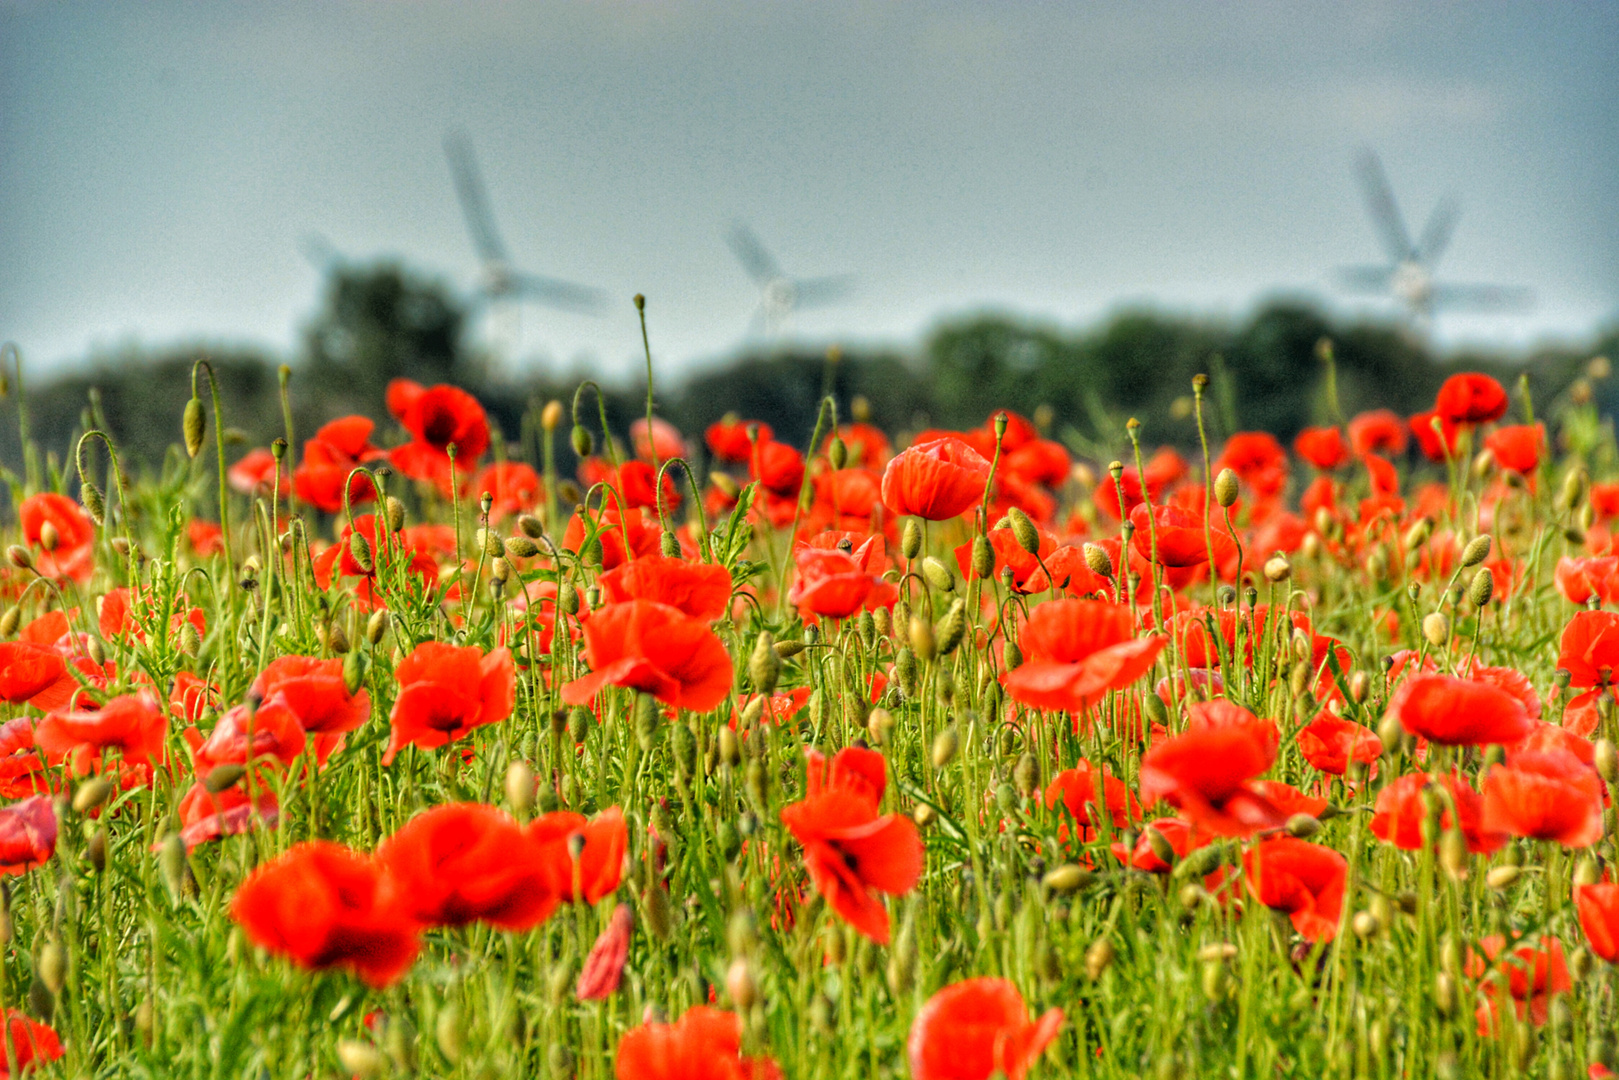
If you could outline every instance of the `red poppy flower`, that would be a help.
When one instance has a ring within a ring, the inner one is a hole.
[[[1230,468],[1259,498],[1268,498],[1279,494],[1287,482],[1288,462],[1286,452],[1274,436],[1264,432],[1243,432],[1232,435],[1227,441],[1218,460],[1214,464],[1215,470]]]
[[[1385,496],[1397,496],[1399,492],[1399,477],[1395,466],[1389,461],[1375,454],[1367,454],[1362,459],[1367,471],[1369,485],[1374,497]]]
[[[193,517],[187,524],[187,541],[193,550],[199,557],[208,558],[223,551],[223,532],[220,526],[216,523]]]
[[[612,604],[635,600],[653,601],[676,608],[691,618],[710,623],[722,617],[731,605],[732,583],[729,572],[722,566],[654,555],[638,559],[602,574],[598,581],[604,602]]]
[[[117,750],[125,763],[148,770],[164,759],[164,743],[167,732],[167,721],[153,696],[145,691],[113,697],[98,709],[51,712],[35,729],[35,743],[54,763],[70,759],[75,772],[87,772],[106,750]]]
[[[0,808],[0,875],[19,875],[48,861],[54,853],[59,828],[50,797],[37,795]]]
[[[1503,987],[1498,983],[1496,991],[1477,1012],[1479,1035],[1488,1035],[1495,1029],[1494,1014],[1501,999],[1509,995],[1519,1020],[1527,1019],[1536,1025],[1543,1025],[1548,1021],[1550,996],[1571,991],[1573,985],[1561,943],[1554,937],[1543,935],[1538,948],[1532,943],[1517,945],[1496,969],[1506,976]],[[1508,942],[1502,934],[1484,936],[1479,942],[1483,955],[1470,951],[1463,970],[1470,978],[1482,979]]]
[[[593,672],[563,685],[560,695],[567,704],[587,704],[604,686],[615,685],[651,694],[667,705],[703,713],[716,707],[729,692],[732,682],[732,662],[722,642],[707,625],[666,604],[645,600],[633,600],[600,608],[584,624],[586,653]]]
[[[1130,609],[1105,602],[1067,599],[1044,602],[1033,609],[1020,639],[1026,657],[1023,664],[1000,679],[1013,699],[1031,707],[1080,713],[1099,702],[1108,691],[1121,689],[1146,674],[1169,639],[1161,634],[1135,638]]]
[[[130,589],[119,586],[98,599],[98,627],[103,637],[112,641],[131,640],[144,643],[148,640],[147,627],[156,628],[162,613],[156,609],[157,599],[149,592],[132,598]],[[206,616],[200,608],[188,606],[182,596],[180,608],[170,615],[168,633],[170,641],[177,641],[184,625],[189,622],[201,637],[207,632]]]
[[[276,477],[276,462],[271,450],[264,448],[256,448],[251,450],[227,470],[227,480],[232,489],[247,495],[267,494]],[[284,497],[291,492],[291,478],[282,472],[279,481],[279,495]]]
[[[437,573],[437,564],[430,554],[420,550],[407,542],[404,533],[379,530],[379,520],[374,513],[355,515],[351,525],[344,525],[337,542],[321,551],[312,561],[317,584],[322,588],[330,587],[333,576],[365,578],[362,588],[374,589],[377,573],[404,560],[410,573],[425,581],[435,580]],[[351,537],[356,534],[364,538],[373,563],[370,569],[362,567],[354,554]]]
[[[1574,899],[1580,923],[1593,953],[1610,963],[1619,963],[1619,884],[1600,883],[1575,887]]]
[[[34,737],[35,719],[24,716],[8,721],[0,726],[0,798],[24,798],[32,795],[49,793],[51,786],[45,762],[35,746]]]
[[[0,700],[12,703],[27,701],[56,682],[65,672],[65,664],[60,654],[54,649],[26,641],[0,642]]]
[[[442,493],[449,495],[451,468],[448,446],[456,446],[455,470],[463,477],[471,476],[475,461],[489,448],[489,429],[484,410],[473,396],[455,387],[441,384],[428,389],[408,379],[395,379],[388,385],[386,398],[389,411],[412,436],[413,441],[392,451],[390,457],[394,465],[407,476],[434,483]]]
[[[372,987],[386,987],[404,975],[419,952],[418,926],[406,909],[398,886],[377,860],[330,842],[312,841],[296,845],[280,857],[259,867],[243,882],[232,901],[231,915],[256,945],[289,957],[305,969],[348,967]]]
[[[1376,761],[1381,754],[1381,744],[1375,732],[1355,722],[1324,712],[1297,732],[1296,739],[1303,757],[1315,768],[1330,775],[1344,775],[1351,761],[1369,764]]]
[[[1293,445],[1295,453],[1317,469],[1326,472],[1335,469],[1350,461],[1350,448],[1338,427],[1309,427],[1302,430],[1295,438]]]
[[[657,483],[659,474],[649,463],[639,460],[627,460],[615,468],[602,458],[586,458],[579,466],[579,478],[588,487],[603,484],[612,488],[617,495],[603,495],[603,501],[616,509],[621,501],[625,510],[644,508],[655,511],[658,505]],[[665,474],[662,479],[662,491],[663,505],[666,511],[678,507],[681,499],[671,476]]]
[[[1446,745],[1475,745],[1518,742],[1533,731],[1533,722],[1520,699],[1497,686],[1441,674],[1417,674],[1405,680],[1390,700],[1387,713],[1395,716],[1406,732]]]
[[[1237,724],[1206,727],[1156,743],[1142,758],[1140,789],[1142,805],[1150,807],[1162,799],[1179,808],[1196,827],[1219,836],[1247,836],[1258,830],[1280,826],[1287,817],[1250,782],[1271,767],[1277,748],[1273,725]]]
[[[615,1069],[616,1080],[780,1080],[782,1073],[769,1058],[742,1058],[741,1053],[742,1020],[736,1014],[702,1006],[693,1006],[676,1023],[644,1023],[627,1031],[619,1041]]]
[[[1047,439],[1034,439],[1004,455],[999,468],[1025,482],[1052,488],[1061,487],[1068,479],[1073,461],[1063,444]]]
[[[1564,598],[1575,604],[1584,604],[1594,595],[1604,604],[1619,603],[1619,557],[1611,556],[1584,558],[1563,556],[1558,559],[1554,571],[1555,585]]]
[[[201,844],[245,832],[259,825],[271,828],[279,818],[279,804],[274,790],[264,782],[266,778],[260,778],[250,787],[246,779],[220,793],[210,793],[201,779],[194,783],[181,800],[178,809],[182,840],[189,851]]]
[[[907,1046],[913,1080],[988,1080],[992,1077],[1021,1080],[1060,1030],[1065,1016],[1060,1008],[1052,1008],[1035,1020],[1029,1019],[1024,1001],[1013,983],[1007,980],[983,977],[960,981],[938,990],[917,1014],[910,1031]]]
[[[1173,868],[1171,864],[1162,860],[1155,850],[1147,829],[1156,830],[1169,844],[1177,858],[1183,858],[1192,851],[1207,844],[1213,836],[1199,833],[1188,821],[1177,818],[1160,818],[1146,824],[1132,850],[1121,841],[1114,841],[1109,848],[1118,860],[1131,868],[1145,872],[1159,874],[1169,873]]]
[[[1235,543],[1223,526],[1209,529],[1202,515],[1174,505],[1157,506],[1152,509],[1149,521],[1148,505],[1143,502],[1131,510],[1130,519],[1135,528],[1132,544],[1136,552],[1144,559],[1152,560],[1155,546],[1159,563],[1167,567],[1190,567],[1201,566],[1209,562],[1209,542],[1212,538],[1216,564],[1222,563],[1235,553]]]
[[[338,746],[344,733],[358,729],[369,719],[371,705],[368,693],[362,689],[351,695],[344,680],[342,659],[324,660],[312,657],[291,655],[272,661],[255,679],[249,692],[260,697],[265,706],[279,705],[292,714],[304,731],[315,738],[318,759],[322,761]]]
[[[1295,928],[1305,939],[1313,942],[1330,941],[1335,937],[1341,912],[1348,860],[1332,848],[1285,837],[1262,841],[1243,854],[1244,876],[1249,893],[1262,904],[1287,913]]]
[[[881,488],[883,502],[895,515],[911,515],[934,521],[948,520],[963,513],[981,500],[989,476],[990,462],[961,439],[948,436],[910,447],[889,461],[884,473]]]
[[[787,724],[794,720],[807,704],[813,688],[805,686],[785,692],[773,693],[764,699],[758,722],[762,724]],[[756,694],[745,694],[740,697],[728,724],[733,730],[739,727],[741,717],[760,695]]]
[[[32,1065],[57,1060],[63,1056],[64,1051],[58,1036],[52,1028],[28,1017],[23,1013],[7,1009],[3,1011],[6,1044],[10,1051],[0,1048],[0,1076],[7,1075],[9,1055],[14,1054],[20,1074],[28,1072]]]
[[[456,926],[479,920],[509,930],[529,930],[547,919],[560,901],[547,879],[538,848],[515,819],[493,807],[469,802],[440,805],[417,815],[377,848],[376,856],[398,884],[403,906],[415,920],[425,925]]]
[[[749,427],[757,423],[757,437],[761,444],[773,441],[774,431],[770,425],[760,422],[750,422],[729,417],[710,425],[705,432],[705,439],[710,449],[720,461],[745,462],[751,460],[753,444],[749,434]]]
[[[687,448],[678,428],[662,418],[653,417],[651,424],[651,438],[648,437],[648,424],[645,418],[637,419],[631,423],[629,431],[632,447],[637,458],[657,463],[673,458],[686,458]]]
[[[841,750],[828,769],[824,757],[810,750],[807,798],[781,809],[781,820],[804,847],[805,863],[812,881],[831,907],[856,930],[882,945],[889,941],[889,915],[875,893],[903,894],[915,887],[924,865],[924,847],[914,821],[898,813],[882,816],[876,813],[885,782],[883,759],[875,751],[852,749]]]
[[[749,475],[760,483],[765,490],[784,499],[794,499],[798,496],[805,472],[804,458],[796,449],[786,444],[773,441],[767,442],[761,441],[749,458]]]
[[[1506,763],[1493,766],[1483,781],[1483,822],[1486,828],[1519,836],[1556,841],[1566,847],[1587,847],[1603,837],[1602,811],[1603,785],[1595,771],[1566,749],[1547,752],[1515,753]]]
[[[382,763],[387,766],[406,744],[431,749],[462,738],[476,727],[499,722],[510,716],[515,704],[515,673],[510,651],[502,646],[485,655],[477,646],[458,647],[433,640],[419,644],[395,669],[400,688],[389,718],[393,733]]]
[[[1538,466],[1545,443],[1545,429],[1542,423],[1530,425],[1502,426],[1493,431],[1485,438],[1485,446],[1493,455],[1497,464],[1504,469],[1526,475],[1534,472]]]
[[[46,492],[27,497],[16,507],[25,543],[37,550],[35,565],[40,574],[49,578],[87,582],[94,568],[93,553],[94,525],[78,504],[65,495]]]
[[[1116,483],[1111,474],[1104,476],[1093,492],[1092,501],[1101,516],[1114,521],[1122,521],[1144,500],[1146,492],[1157,496],[1157,490],[1149,483],[1147,492],[1143,491],[1140,475],[1133,466],[1126,466]]]
[[[1424,457],[1433,462],[1443,462],[1456,455],[1460,429],[1454,422],[1433,411],[1415,414],[1410,418],[1409,427]],[[1440,430],[1434,430],[1436,419]]]
[[[840,425],[834,435],[844,443],[848,456],[848,464],[873,469],[880,469],[884,467],[892,455],[891,445],[885,433],[871,423],[857,421]],[[829,452],[833,435],[829,434],[824,440],[820,449],[820,456],[826,456]]]
[[[1615,671],[1619,669],[1619,613],[1604,611],[1583,611],[1575,614],[1566,626],[1561,636],[1557,667],[1570,673],[1569,686],[1579,688],[1598,688],[1612,685]]]
[[[618,989],[626,961],[634,923],[634,910],[628,903],[621,903],[616,907],[607,927],[599,935],[583,965],[575,987],[576,1000],[603,1000],[609,997]]]
[[[795,553],[795,575],[787,599],[807,615],[829,618],[845,618],[869,607],[890,606],[897,600],[897,589],[868,570],[855,555],[835,549],[829,550],[801,545]]]
[[[490,516],[494,521],[533,509],[544,499],[544,486],[539,474],[530,466],[523,462],[495,462],[486,467],[472,480],[471,491],[479,497],[486,493],[491,497]]]
[[[604,571],[611,570],[628,561],[660,552],[661,531],[648,521],[647,512],[639,508],[628,508],[622,515],[610,499],[604,512],[590,511],[582,506],[570,517],[564,533],[563,546],[577,553],[593,530],[601,550],[600,566]]]
[[[571,902],[579,899],[594,904],[617,889],[621,881],[627,845],[627,827],[620,807],[611,806],[590,820],[578,813],[559,811],[541,816],[528,825],[525,836],[535,845],[552,894],[562,900]],[[570,846],[576,836],[578,840],[577,862]]]
[[[278,702],[266,701],[255,708],[245,703],[228,709],[205,739],[196,729],[187,729],[183,734],[191,750],[194,771],[203,778],[220,765],[276,762],[283,767],[290,766],[303,753],[307,743],[307,736],[296,715]]]
[[[1357,456],[1375,453],[1397,455],[1405,451],[1407,443],[1406,427],[1397,414],[1387,409],[1378,409],[1359,413],[1347,423],[1350,446]]]
[[[1446,379],[1436,397],[1435,412],[1452,424],[1476,424],[1498,420],[1506,413],[1509,403],[1506,391],[1496,379],[1480,373],[1459,373]]]
[[[325,512],[335,514],[344,510],[344,486],[353,469],[365,463],[386,457],[386,453],[368,442],[375,424],[364,416],[348,416],[329,422],[305,443],[301,460],[293,476],[293,488],[298,497]],[[375,500],[376,492],[369,479],[360,474],[349,487],[349,504],[354,505]]]
[[[1081,842],[1087,842],[1094,837],[1094,812],[1098,806],[1097,780],[1101,779],[1103,807],[1116,829],[1125,828],[1139,809],[1133,796],[1123,782],[1115,777],[1105,768],[1098,770],[1088,761],[1081,759],[1074,768],[1062,771],[1054,777],[1044,793],[1044,804],[1049,809],[1054,809],[1060,802],[1079,828]],[[1068,831],[1065,823],[1059,827],[1059,840],[1066,840]]]
[[[1440,798],[1439,828],[1446,831],[1459,825],[1469,851],[1478,854],[1488,854],[1500,848],[1507,840],[1506,834],[1484,828],[1482,799],[1460,775],[1450,774],[1435,778],[1423,773],[1416,773],[1397,778],[1382,788],[1375,802],[1371,830],[1379,839],[1405,850],[1418,850],[1424,846],[1423,825],[1430,813],[1423,797],[1424,789],[1441,784],[1448,798]]]

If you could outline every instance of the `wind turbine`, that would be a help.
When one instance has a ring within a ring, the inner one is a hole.
[[[1391,296],[1400,302],[1418,323],[1428,322],[1438,311],[1510,312],[1527,310],[1534,305],[1532,290],[1499,285],[1443,283],[1435,280],[1436,265],[1450,243],[1460,212],[1455,198],[1446,195],[1434,208],[1416,241],[1412,240],[1379,157],[1368,148],[1357,156],[1356,170],[1369,215],[1389,258],[1389,264],[1340,267],[1334,275],[1340,289],[1353,294]]]
[[[464,131],[453,129],[444,136],[444,149],[451,171],[458,200],[475,250],[482,265],[482,277],[474,294],[493,309],[504,309],[515,322],[516,304],[526,301],[556,309],[596,314],[606,306],[606,294],[598,289],[514,269],[505,246],[495,225],[486,190],[469,140]]]
[[[772,333],[781,329],[795,311],[833,304],[850,294],[854,286],[854,276],[849,274],[809,278],[793,278],[784,273],[778,262],[746,224],[735,221],[728,234],[727,241],[738,261],[760,289],[760,299],[749,324],[749,336],[755,335],[761,330]]]

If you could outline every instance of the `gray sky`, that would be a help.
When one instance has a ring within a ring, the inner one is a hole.
[[[797,315],[790,330],[806,340],[910,342],[941,314],[994,305],[1080,324],[1131,301],[1233,316],[1278,289],[1326,295],[1331,267],[1380,257],[1350,166],[1359,145],[1380,150],[1413,232],[1443,193],[1460,194],[1464,212],[1440,278],[1533,286],[1539,302],[1532,316],[1440,320],[1447,340],[1521,343],[1547,333],[1579,338],[1619,313],[1619,4],[1208,3],[949,3],[594,0],[542,5],[468,0],[205,4],[0,0],[0,338],[18,339],[38,369],[125,342],[241,341],[290,350],[315,304],[320,277],[299,246],[317,232],[354,258],[393,254],[469,290],[478,272],[439,142],[450,124],[471,134],[503,236],[519,268],[605,287],[617,303],[606,319],[525,309],[517,361],[632,371],[639,341],[629,295],[647,293],[655,354],[670,371],[724,356],[740,343],[757,295],[722,240],[728,221],[747,219],[791,274],[859,273],[861,290],[844,305]]]

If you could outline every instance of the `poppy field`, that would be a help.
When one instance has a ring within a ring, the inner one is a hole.
[[[1480,374],[1454,374],[1425,414],[1339,413],[1324,345],[1325,422],[1293,438],[1211,430],[1203,376],[1187,388],[1202,444],[1159,446],[1147,416],[1117,432],[1117,461],[1081,460],[1052,435],[1060,418],[993,412],[975,430],[879,431],[861,400],[823,399],[807,446],[740,415],[686,433],[647,413],[616,433],[591,383],[567,401],[538,402],[513,441],[464,389],[395,380],[373,419],[353,415],[298,434],[280,382],[287,434],[266,448],[232,446],[203,362],[162,466],[132,471],[95,413],[65,459],[30,445],[11,469],[0,635],[0,998],[4,1075],[88,1077],[835,1078],[1592,1076],[1619,1069],[1614,667],[1619,664],[1619,449],[1590,392],[1606,360],[1546,403]]]

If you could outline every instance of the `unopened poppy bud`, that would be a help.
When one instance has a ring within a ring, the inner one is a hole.
[[[726,989],[738,1012],[745,1015],[758,1000],[758,987],[749,963],[744,957],[738,957],[731,962],[726,972]]]
[[[1442,612],[1435,611],[1426,616],[1422,623],[1422,632],[1429,644],[1437,648],[1442,648],[1448,643],[1450,636],[1450,628],[1448,620]]]
[[[357,531],[353,531],[349,537],[349,547],[351,555],[361,571],[367,574],[371,573],[374,567],[371,548],[365,536]]]
[[[1379,723],[1376,731],[1384,754],[1391,754],[1398,746],[1404,734],[1404,730],[1397,715],[1391,712],[1385,715]]]
[[[887,709],[877,707],[872,709],[867,717],[866,724],[867,733],[874,744],[880,746],[886,746],[890,742],[895,725],[895,721],[892,715]]]
[[[639,742],[644,750],[651,750],[656,743],[660,732],[662,717],[657,700],[650,694],[641,693],[636,696],[634,707],[633,729]]]
[[[1442,1017],[1449,1017],[1455,1013],[1457,1005],[1457,992],[1455,978],[1449,973],[1442,971],[1435,974],[1434,1001],[1436,1009]]]
[[[660,941],[667,940],[673,928],[673,912],[668,894],[661,883],[654,878],[649,880],[642,894],[641,903],[643,920],[651,934]]]
[[[177,902],[183,894],[189,870],[184,842],[179,833],[170,832],[162,839],[159,855],[159,863],[163,878],[172,898]]]
[[[1578,861],[1575,867],[1572,878],[1572,884],[1576,887],[1600,883],[1602,876],[1602,868],[1595,858],[1587,854]]]
[[[1516,865],[1503,865],[1492,868],[1486,875],[1486,885],[1493,890],[1504,890],[1516,883],[1522,872],[1521,867]]]
[[[517,518],[517,526],[524,538],[535,542],[545,535],[544,526],[540,519],[532,514],[524,513]],[[522,551],[516,552],[523,557],[530,557]],[[535,553],[539,550],[536,546]]]
[[[1012,775],[1014,783],[1019,793],[1026,797],[1030,797],[1039,790],[1041,779],[1040,765],[1034,754],[1026,752],[1020,756],[1013,769]]]
[[[20,607],[12,606],[7,608],[3,615],[0,615],[0,637],[9,638],[15,635],[19,629],[22,612]]]
[[[1382,927],[1380,919],[1370,911],[1361,911],[1354,916],[1351,924],[1353,932],[1359,937],[1363,939],[1372,937],[1378,934]]]
[[[475,542],[485,557],[492,559],[504,556],[505,548],[503,541],[496,531],[482,526],[476,533]]]
[[[936,657],[936,644],[931,624],[925,619],[919,616],[911,616],[908,633],[911,648],[916,656],[924,662],[930,662]]]
[[[917,688],[918,670],[916,655],[908,644],[900,648],[896,654],[895,661],[895,672],[898,683],[905,694],[913,697]]]
[[[513,569],[509,561],[502,556],[492,560],[490,566],[490,577],[492,585],[502,586],[510,579]]]
[[[210,794],[217,795],[235,786],[246,774],[246,768],[239,764],[221,764],[211,769],[203,781],[204,789]]]
[[[768,631],[762,631],[757,638],[748,662],[748,673],[755,690],[762,695],[772,694],[779,679],[782,666],[781,657],[776,650],[773,635]]]
[[[458,1063],[465,1054],[465,1033],[459,1004],[453,1001],[448,1001],[440,1008],[435,1023],[435,1040],[438,1048],[445,1058],[453,1064]]]
[[[575,424],[571,432],[571,444],[576,457],[585,458],[590,456],[594,448],[592,435],[583,425]]]
[[[1594,765],[1602,779],[1610,784],[1619,783],[1619,751],[1614,742],[1606,738],[1599,738],[1594,745]]]
[[[1016,541],[1023,550],[1030,554],[1037,554],[1040,547],[1040,536],[1037,528],[1025,512],[1016,507],[1011,507],[1006,516]]]
[[[931,750],[931,759],[935,769],[943,769],[955,756],[959,747],[959,737],[954,727],[946,727],[935,736]]]
[[[901,552],[904,558],[911,560],[917,558],[922,549],[923,541],[923,531],[919,520],[915,518],[908,518],[903,529],[901,537]]]
[[[7,549],[7,560],[15,567],[21,569],[32,569],[34,561],[32,555],[27,548],[20,545],[12,544]]]
[[[939,655],[948,655],[954,651],[964,638],[966,627],[965,602],[958,598],[951,605],[939,622],[936,635],[936,647]]]
[[[1068,863],[1057,867],[1046,873],[1042,881],[1043,886],[1055,893],[1070,894],[1079,890],[1094,880],[1094,874],[1076,864]]]
[[[1178,855],[1170,842],[1163,832],[1154,826],[1148,826],[1143,833],[1154,856],[1167,865],[1173,867],[1178,860]]]
[[[103,775],[89,779],[78,785],[74,792],[71,805],[74,812],[83,815],[90,813],[105,803],[114,793],[116,789],[114,782]]]
[[[60,994],[64,986],[67,972],[67,954],[61,943],[53,938],[45,943],[40,952],[37,969],[42,981],[53,996]]]
[[[1229,468],[1223,468],[1217,475],[1214,482],[1213,491],[1217,503],[1223,508],[1229,509],[1237,500],[1239,493],[1239,482],[1236,474]]]
[[[1084,956],[1084,964],[1087,977],[1093,982],[1100,979],[1113,962],[1116,954],[1115,948],[1108,939],[1102,938],[1092,943],[1087,949]]]
[[[1233,978],[1223,962],[1205,962],[1201,970],[1200,985],[1206,997],[1212,1002],[1222,1001],[1230,992]]]
[[[1464,836],[1458,829],[1445,829],[1440,838],[1439,847],[1439,862],[1449,877],[1457,881],[1465,879],[1468,871],[1468,853]]]
[[[1162,726],[1167,726],[1169,718],[1168,710],[1162,699],[1155,694],[1147,694],[1143,699],[1143,708],[1150,723]]]
[[[344,654],[351,648],[348,636],[342,624],[335,621],[327,625],[325,633],[327,645],[333,653]]]
[[[842,439],[834,436],[828,449],[828,458],[834,470],[842,470],[847,462],[847,448]]]
[[[1488,568],[1480,567],[1474,576],[1468,588],[1468,598],[1475,608],[1483,608],[1492,598],[1494,591],[1494,580],[1492,571]]]
[[[91,835],[87,843],[86,852],[93,869],[98,874],[104,872],[106,867],[109,839],[105,827],[98,827]]]
[[[1467,544],[1462,553],[1460,563],[1461,568],[1468,568],[1483,562],[1490,553],[1492,541],[1490,535],[1486,534],[1476,537]]]
[[[194,396],[187,401],[183,411],[182,428],[184,444],[188,457],[195,458],[201,451],[206,428],[206,418],[202,401]]]
[[[1358,670],[1351,674],[1348,685],[1351,700],[1357,704],[1362,704],[1367,700],[1370,690],[1370,679],[1366,672]]]
[[[988,538],[980,534],[973,538],[971,549],[970,569],[976,578],[985,579],[989,578],[994,574],[995,558],[993,547]]]
[[[932,556],[927,556],[922,561],[922,575],[930,586],[942,592],[952,592],[955,587],[955,579],[950,570],[939,560]]]
[[[592,713],[584,706],[574,706],[568,715],[567,729],[570,738],[576,743],[582,743],[588,735],[593,722]]]
[[[179,651],[186,656],[196,656],[201,647],[201,640],[199,632],[193,623],[187,621],[181,625],[177,643]]]
[[[374,646],[380,643],[387,633],[391,623],[390,616],[386,609],[380,608],[369,616],[365,629],[365,637],[368,643]]]
[[[1014,641],[1006,641],[1002,651],[1003,665],[1007,671],[1014,670],[1022,665],[1023,655],[1020,647]]]
[[[1313,815],[1301,812],[1290,815],[1285,824],[1285,830],[1288,835],[1300,839],[1308,839],[1320,832],[1321,822]]]
[[[52,552],[59,546],[60,538],[58,531],[52,522],[46,521],[42,523],[39,532],[39,545],[45,552]]]
[[[1263,567],[1265,579],[1273,584],[1277,584],[1288,580],[1291,575],[1291,564],[1284,555],[1276,554],[1266,561]]]
[[[372,1043],[351,1039],[339,1039],[336,1048],[337,1056],[344,1071],[362,1080],[366,1080],[383,1075],[387,1064],[383,1055]]]

